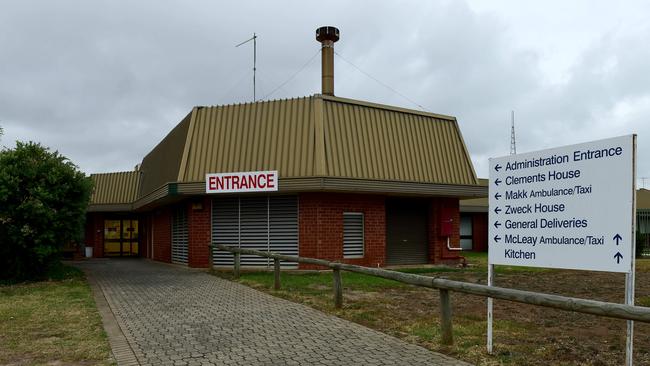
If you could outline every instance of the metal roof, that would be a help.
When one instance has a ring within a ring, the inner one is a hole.
[[[338,177],[377,180],[475,185],[476,177],[455,118],[416,111],[395,108],[330,96],[316,95],[312,97],[224,106],[196,108],[192,114],[185,151],[178,176],[178,182],[203,181],[206,173],[266,170],[278,170],[280,177],[290,178],[305,177]]]
[[[405,185],[405,193],[412,193],[412,184],[435,184],[433,191],[444,191],[446,184],[451,192],[462,186],[477,186],[477,179],[457,122],[454,117],[317,94],[309,97],[210,107],[195,107],[143,160],[140,168],[142,175],[136,199],[149,202],[171,183],[189,183],[204,182],[206,173],[277,170],[281,179],[314,178],[330,178],[345,179],[359,186],[384,182],[391,183],[391,194],[400,193],[400,184]]]
[[[152,192],[164,184],[171,182],[176,182],[178,178],[181,161],[183,159],[188,141],[187,134],[194,111],[192,111],[175,127],[168,134],[151,152],[144,157],[140,169],[142,173],[142,180],[139,188],[138,197],[141,197]]]
[[[637,200],[636,198],[637,209],[650,209],[650,190],[649,190],[642,188],[637,190]]]
[[[92,194],[90,203],[91,205],[118,204],[131,204],[137,197],[139,176],[140,172],[136,170],[134,171],[95,174],[90,174],[94,184],[94,189]]]

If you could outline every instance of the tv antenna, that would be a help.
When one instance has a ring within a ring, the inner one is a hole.
[[[510,155],[515,155],[516,153],[516,145],[515,126],[514,115],[514,111],[515,110],[511,111],[511,134],[510,151]]]
[[[251,38],[236,45],[235,47],[238,47],[243,45],[251,41],[253,41],[253,90],[254,102],[256,102],[256,39],[257,37],[255,32]]]

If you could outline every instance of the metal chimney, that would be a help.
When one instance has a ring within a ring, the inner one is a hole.
[[[322,57],[322,94],[327,95],[334,95],[334,43],[339,40],[339,29],[331,26],[324,26],[316,29],[316,40],[321,42],[322,47],[321,51]]]

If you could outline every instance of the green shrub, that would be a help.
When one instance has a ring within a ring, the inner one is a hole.
[[[53,152],[37,143],[25,143],[17,142],[15,149],[5,149],[0,152],[0,280],[21,280],[41,277],[45,274],[53,260],[57,259],[64,243],[77,240],[81,237],[87,207],[93,183],[71,162],[57,152]]]

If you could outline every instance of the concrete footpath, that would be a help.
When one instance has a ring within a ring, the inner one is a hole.
[[[405,342],[387,335],[299,304],[293,303],[199,271],[144,260],[124,259],[86,261],[74,264],[88,273],[118,365],[396,365],[464,365],[468,364]]]

